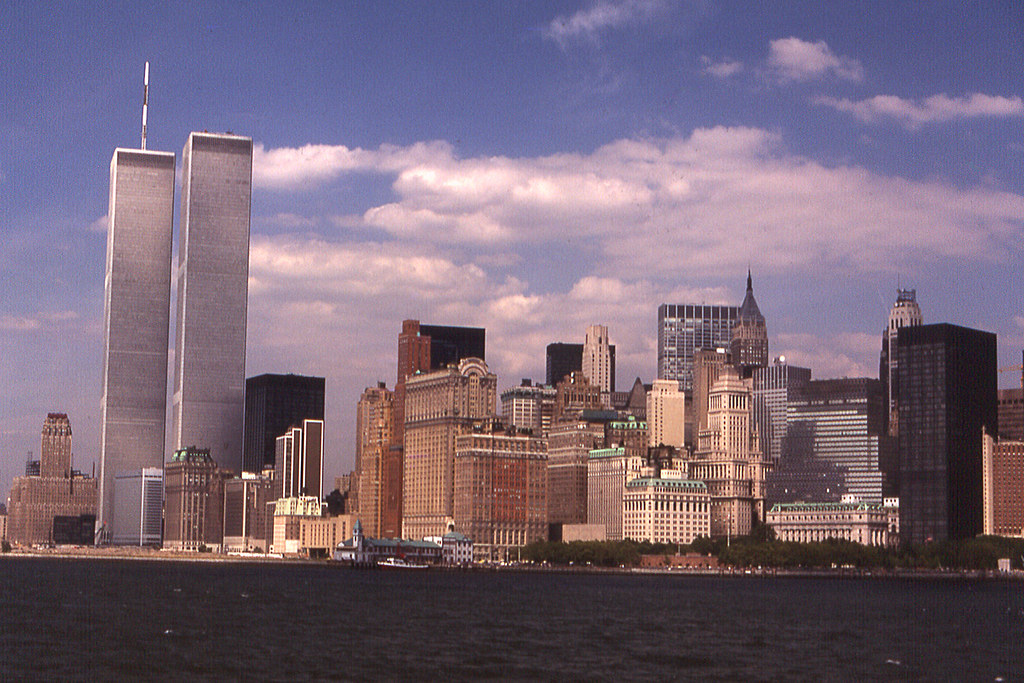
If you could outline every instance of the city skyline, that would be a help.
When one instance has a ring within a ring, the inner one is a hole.
[[[965,8],[870,3],[821,8],[806,2],[765,9],[738,3],[634,2],[424,7],[361,3],[296,17],[288,7],[75,7],[56,12],[24,2],[0,8],[8,46],[0,142],[0,259],[8,285],[0,297],[1,379],[8,388],[0,405],[0,485],[5,491],[38,441],[38,420],[51,411],[68,412],[75,425],[76,466],[99,465],[104,266],[110,154],[138,143],[143,63],[150,60],[149,148],[176,150],[191,130],[230,131],[253,139],[252,231],[246,377],[269,372],[326,376],[326,473],[352,469],[356,401],[378,379],[393,385],[395,338],[405,318],[487,329],[489,363],[502,389],[543,376],[547,343],[582,342],[588,325],[606,325],[617,351],[618,385],[656,378],[657,308],[661,303],[740,305],[748,265],[769,327],[770,354],[812,369],[815,378],[877,376],[881,337],[897,286],[916,288],[925,323],[948,322],[998,333],[1000,367],[1019,364],[1024,337],[1018,282],[1024,194],[1021,98],[1024,10],[1013,4]],[[136,27],[131,40],[117,39],[124,24]],[[1019,375],[1008,373],[1000,386],[1014,386]]]

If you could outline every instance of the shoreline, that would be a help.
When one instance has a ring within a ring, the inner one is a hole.
[[[532,573],[578,575],[663,576],[722,578],[803,578],[951,580],[970,581],[987,580],[1010,581],[1024,580],[1024,571],[1016,570],[1004,574],[996,570],[945,569],[821,568],[757,568],[723,567],[711,569],[679,568],[572,566],[523,564],[515,565],[481,565],[464,566],[431,566],[431,571],[450,572]],[[130,547],[102,548],[68,547],[42,550],[19,549],[0,555],[0,560],[7,559],[123,560],[152,562],[169,561],[173,562],[273,564],[312,566],[337,566],[338,570],[351,568],[335,560],[253,553],[222,554]]]

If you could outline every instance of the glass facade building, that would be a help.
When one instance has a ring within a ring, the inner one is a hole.
[[[730,348],[733,328],[739,318],[740,308],[735,306],[676,304],[661,304],[658,310],[658,379],[673,379],[679,381],[683,389],[689,393],[693,388],[693,368],[694,356],[697,350],[719,347]]]
[[[208,448],[219,467],[238,472],[242,465],[242,452],[245,379],[245,351],[252,160],[252,139],[233,135],[191,133],[183,150],[180,245],[179,249],[175,371],[172,428],[172,445],[175,450],[188,447]]]
[[[100,417],[101,425],[99,475],[98,525],[112,533],[114,476],[122,472],[162,466],[165,437],[172,236],[175,171],[175,154],[166,152],[117,148],[111,160],[106,263],[104,287],[104,342]]]
[[[243,471],[258,473],[265,467],[275,464],[275,440],[291,427],[299,425],[303,419],[324,420],[325,378],[290,374],[263,374],[246,379]]]

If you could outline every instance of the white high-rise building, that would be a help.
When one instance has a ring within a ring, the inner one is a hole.
[[[172,236],[175,172],[175,154],[167,152],[117,148],[111,158],[107,248],[104,288],[104,346],[100,413],[101,427],[98,516],[98,524],[106,541],[114,531],[113,499],[114,477],[123,472],[162,467],[164,456]]]
[[[179,249],[175,371],[173,402],[172,443],[174,450],[187,447],[207,448],[221,469],[241,471],[244,407],[246,323],[252,158],[252,139],[229,134],[191,133],[183,149],[180,245]]]
[[[685,435],[685,394],[679,387],[679,382],[675,380],[654,380],[651,389],[647,394],[647,421],[649,437],[648,442],[650,446],[673,446],[680,450],[684,447]]]
[[[598,386],[602,394],[608,394],[614,389],[614,383],[612,377],[612,362],[607,327],[602,325],[592,325],[587,328],[583,350],[581,369],[591,384]]]

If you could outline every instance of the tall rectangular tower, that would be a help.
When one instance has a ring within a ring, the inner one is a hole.
[[[947,324],[900,327],[898,334],[898,457],[900,497],[900,530],[902,539],[916,543],[932,539],[936,541],[971,538],[983,532],[983,481],[982,432],[997,434],[996,334]]]
[[[173,449],[191,447],[208,448],[219,467],[239,472],[242,464],[248,263],[252,166],[252,139],[229,134],[193,133],[189,137],[183,150],[180,246],[179,251],[175,370],[173,401]]]
[[[263,374],[246,379],[245,400],[245,422],[243,460],[243,471],[258,473],[265,467],[275,464],[275,439],[293,426],[298,426],[303,419],[324,420],[325,378],[290,374]]]
[[[175,175],[175,154],[166,152],[117,148],[111,158],[107,248],[104,293],[104,346],[102,379],[98,525],[112,532],[114,478],[121,473],[161,467],[164,460],[173,207]]]
[[[680,381],[682,388],[689,393],[693,388],[693,366],[696,350],[720,347],[728,348],[731,344],[733,328],[739,319],[740,308],[735,306],[675,304],[662,304],[658,310],[658,379],[672,379]]]

